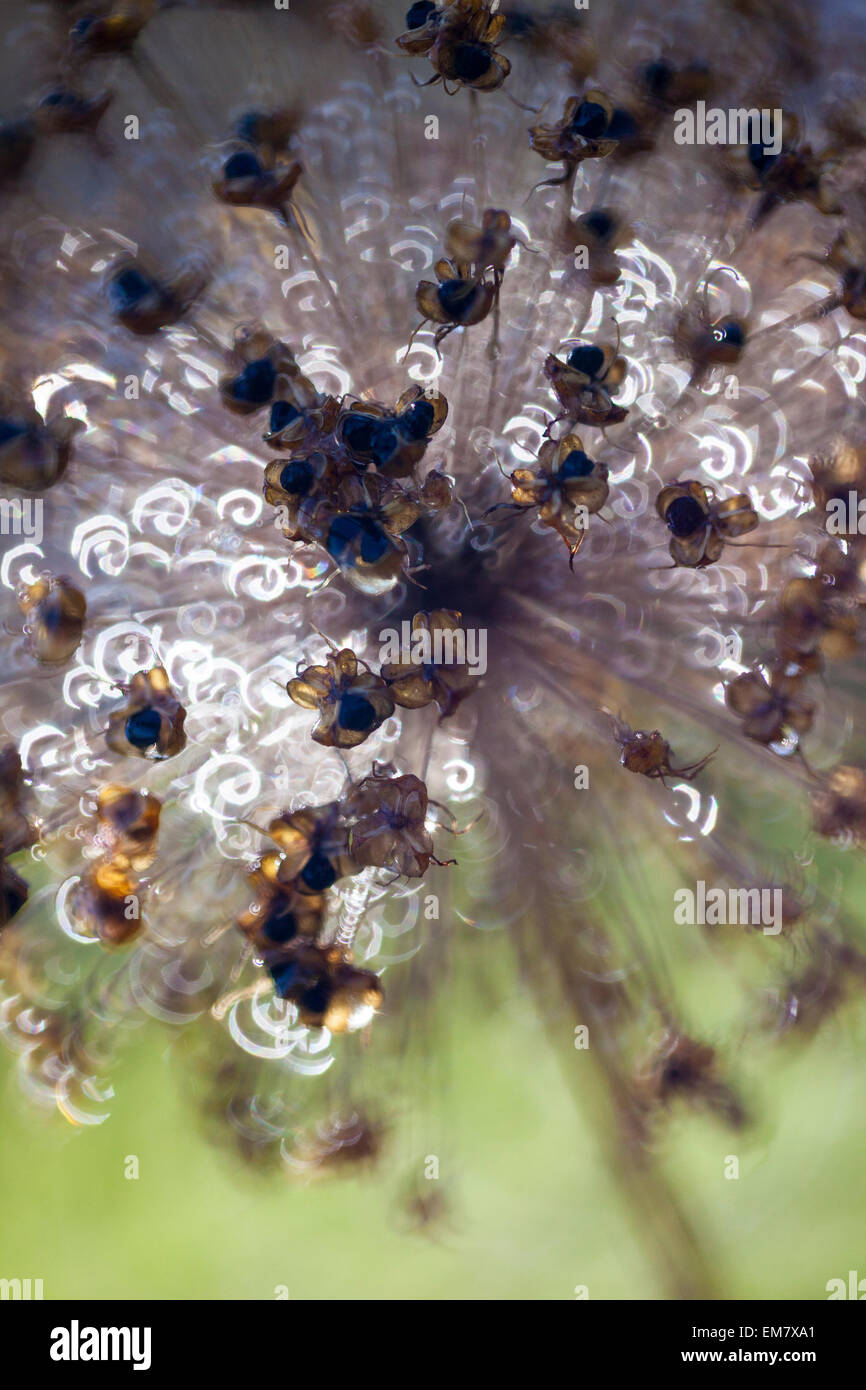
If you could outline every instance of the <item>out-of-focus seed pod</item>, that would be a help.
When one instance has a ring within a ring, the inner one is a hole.
[[[297,1007],[300,1021],[309,1027],[325,1027],[336,1033],[354,1031],[368,1023],[381,1005],[384,995],[380,981],[374,973],[354,967],[337,948],[323,949],[305,944],[297,948],[287,960],[271,967],[271,973],[277,993]]]
[[[60,664],[70,660],[81,642],[86,615],[86,600],[82,592],[64,577],[41,577],[22,592],[18,599],[19,605],[26,618],[25,629],[31,650],[38,661],[48,664]]]
[[[36,838],[23,808],[25,796],[25,782],[20,755],[14,744],[10,743],[0,747],[0,841],[4,853],[10,854],[33,844]]]
[[[159,826],[161,803],[154,795],[117,784],[109,784],[100,790],[97,801],[97,813],[100,823],[100,836],[114,865],[120,869],[141,872],[153,862],[156,854],[156,843]]]
[[[35,410],[30,395],[3,383],[0,387],[0,482],[33,492],[41,492],[57,483],[63,476],[69,463],[72,439],[76,433],[84,428],[82,421],[64,414],[54,414],[45,419]]]
[[[119,865],[109,861],[97,865],[88,871],[76,887],[72,900],[74,916],[84,928],[106,945],[124,945],[131,941],[142,929],[141,906],[143,891],[137,880]]]
[[[139,672],[132,678],[124,707],[110,715],[106,732],[106,742],[112,751],[128,756],[163,758],[174,756],[184,748],[186,741],[184,726],[186,711],[174,695],[165,670],[160,666],[148,672]]]

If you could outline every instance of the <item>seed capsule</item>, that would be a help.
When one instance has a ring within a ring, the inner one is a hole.
[[[128,756],[163,758],[174,756],[185,747],[184,723],[186,711],[173,694],[166,672],[162,667],[155,667],[149,672],[140,672],[133,677],[127,692],[128,698],[123,708],[110,715],[106,735],[106,742],[113,751]]]
[[[151,794],[117,784],[109,784],[100,790],[97,801],[97,814],[100,823],[99,836],[109,857],[118,869],[140,873],[149,866],[155,858],[161,808],[161,801]]]
[[[67,578],[41,577],[19,595],[18,604],[27,619],[26,627],[30,648],[38,661],[47,664],[58,664],[71,660],[81,641],[86,615],[86,601],[84,595]]]

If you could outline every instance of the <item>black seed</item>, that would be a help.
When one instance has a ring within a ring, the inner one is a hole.
[[[459,323],[470,314],[475,303],[479,288],[471,280],[457,278],[444,281],[438,288],[438,296],[440,304],[443,310],[455,323]]]
[[[741,347],[745,344],[745,330],[741,324],[733,319],[725,324],[722,333],[722,341],[732,346]]]
[[[127,267],[116,274],[111,281],[109,287],[109,299],[114,312],[121,313],[133,308],[154,291],[153,283],[137,269],[133,267]]]
[[[297,923],[294,915],[288,907],[286,903],[279,898],[275,898],[272,902],[261,926],[262,933],[274,944],[283,945],[293,939],[297,934]]]
[[[641,74],[644,85],[650,94],[658,99],[663,97],[674,75],[674,68],[666,60],[660,59],[646,65]]]
[[[226,179],[257,178],[261,176],[263,172],[261,164],[255,155],[249,151],[241,151],[232,155],[225,163],[223,172]]]
[[[399,446],[400,441],[394,422],[389,420],[379,421],[373,433],[372,450],[373,459],[379,465],[386,464],[393,456]]]
[[[367,564],[374,564],[386,554],[391,544],[383,528],[369,517],[340,514],[332,522],[329,529],[326,545],[329,554],[340,564],[351,563],[351,551],[355,545],[360,544],[360,558]]]
[[[577,109],[571,121],[571,132],[586,139],[595,139],[601,137],[606,131],[608,124],[608,119],[606,111],[599,103],[584,101]]]
[[[537,19],[528,11],[510,10],[507,15],[506,31],[510,37],[520,38],[533,33],[538,26]]]
[[[249,111],[238,119],[235,129],[239,138],[249,143],[257,144],[259,127],[263,114],[259,111]]]
[[[560,466],[559,473],[562,478],[573,478],[589,476],[594,467],[594,462],[584,452],[577,450],[572,450],[567,456]]]
[[[332,521],[328,531],[326,546],[328,553],[339,563],[347,562],[350,557],[351,548],[360,535],[361,529],[359,522],[355,517],[347,514],[340,514]]]
[[[639,127],[631,113],[622,108],[615,108],[606,132],[608,138],[622,141],[634,138],[639,134]]]
[[[748,145],[748,159],[760,177],[764,177],[775,163],[779,156],[767,150],[763,144],[759,142]]]
[[[665,513],[665,520],[669,529],[675,537],[682,539],[691,535],[701,527],[706,521],[706,513],[695,498],[690,496],[684,496],[676,499],[670,504]]]
[[[574,348],[568,356],[568,365],[574,369],[591,378],[595,378],[602,368],[604,363],[604,352],[599,347],[589,344],[583,344]]]
[[[341,696],[338,721],[341,727],[350,732],[367,732],[373,728],[376,720],[376,712],[372,703],[361,694],[350,691]]]
[[[407,408],[397,420],[397,427],[403,436],[414,441],[420,441],[428,436],[433,425],[435,417],[433,405],[429,401],[423,400],[417,400]]]
[[[367,415],[360,411],[352,411],[345,417],[341,427],[343,441],[349,450],[360,455],[368,454],[372,451],[375,433],[379,421],[377,417]]]
[[[128,742],[138,749],[145,749],[155,744],[159,735],[162,721],[159,712],[151,707],[147,707],[129,716],[125,726],[125,734]]]
[[[600,240],[605,241],[611,237],[615,224],[611,215],[600,210],[587,214],[583,221],[588,230]]]
[[[309,891],[317,893],[322,892],[333,885],[337,877],[336,871],[328,858],[320,852],[313,853],[299,876],[300,880]]]
[[[60,107],[73,108],[77,107],[81,104],[78,98],[73,94],[67,91],[59,90],[50,93],[43,98],[40,103],[40,107]]]
[[[250,363],[232,383],[231,392],[235,399],[255,405],[264,405],[269,401],[273,393],[276,380],[276,371],[269,358],[263,358]]]
[[[332,996],[331,985],[323,978],[316,983],[307,988],[301,993],[298,1002],[305,1012],[314,1015],[325,1015]]]
[[[28,432],[28,427],[18,422],[6,420],[0,420],[0,446],[7,443],[13,439],[19,438]]]
[[[296,496],[303,496],[308,493],[313,481],[313,469],[311,463],[307,460],[294,460],[285,465],[280,474],[280,486],[286,493]]]
[[[270,415],[269,432],[273,434],[279,433],[291,423],[300,417],[300,411],[289,402],[280,400],[273,403]]]
[[[271,966],[269,972],[274,983],[277,994],[282,998],[286,998],[296,981],[299,971],[298,962],[290,961],[285,963]]]
[[[366,521],[361,542],[360,556],[363,563],[373,564],[381,560],[391,547],[391,543],[384,529],[373,522]]]
[[[410,8],[406,15],[406,26],[409,30],[423,27],[436,7],[432,0],[418,0]]]
[[[20,889],[16,887],[0,888],[0,925],[9,922],[20,910],[28,899],[28,892],[26,888]]]
[[[453,72],[455,77],[461,81],[472,82],[483,76],[490,66],[491,60],[488,49],[483,44],[461,43],[455,46],[453,58]]]
[[[65,621],[64,606],[59,595],[55,592],[47,597],[39,606],[39,625],[47,635],[52,635],[58,632],[64,627]]]

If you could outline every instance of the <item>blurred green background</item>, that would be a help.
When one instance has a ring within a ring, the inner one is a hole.
[[[204,1138],[197,1114],[171,1060],[169,1035],[155,1025],[142,1029],[112,1077],[116,1091],[110,1119],[102,1126],[76,1131],[58,1116],[36,1116],[19,1094],[12,1057],[1,1054],[0,1188],[3,1196],[0,1276],[43,1278],[45,1298],[272,1299],[279,1284],[298,1299],[574,1299],[575,1285],[587,1285],[590,1299],[665,1297],[630,1212],[606,1171],[594,1132],[567,1085],[568,1070],[587,1064],[568,1037],[551,1043],[531,1003],[517,991],[504,937],[477,938],[468,927],[456,953],[461,963],[451,998],[447,1084],[435,1101],[442,1184],[451,1206],[441,1223],[413,1232],[399,1200],[407,1174],[423,1172],[426,1115],[397,1112],[381,1163],[365,1176],[304,1181],[252,1174]],[[866,1085],[863,1020],[850,1011],[839,1013],[806,1045],[752,1049],[742,1080],[749,1098],[760,1098],[760,1122],[748,1134],[734,1135],[706,1117],[677,1111],[661,1133],[660,1158],[697,1227],[723,1297],[824,1299],[826,1281],[856,1267],[865,1276],[863,1149]],[[732,999],[703,971],[687,984],[691,1003],[721,1018]],[[478,1008],[477,967],[498,965],[494,999]],[[740,1179],[724,1179],[728,1154],[740,1156]],[[125,1158],[138,1155],[140,1179],[124,1178]]]

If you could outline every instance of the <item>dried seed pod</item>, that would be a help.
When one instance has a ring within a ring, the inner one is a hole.
[[[84,929],[108,946],[126,945],[141,931],[143,924],[141,913],[143,891],[137,879],[125,869],[109,860],[90,868],[76,886],[71,897],[73,915]]]
[[[808,203],[825,215],[838,215],[843,209],[824,181],[833,161],[825,154],[816,154],[802,138],[799,119],[789,111],[783,117],[780,149],[775,151],[769,143],[764,143],[764,132],[749,144],[732,146],[725,157],[732,179],[759,194],[751,220],[753,228],[762,224],[773,211],[784,203],[803,201]]]
[[[811,729],[815,711],[814,703],[805,699],[802,692],[804,676],[802,672],[784,662],[776,661],[768,666],[766,675],[760,670],[744,672],[726,686],[725,697],[728,707],[743,719],[743,732],[746,737],[765,745],[780,742],[791,732],[799,736]]]
[[[100,824],[99,835],[108,856],[118,869],[138,873],[149,867],[155,858],[161,808],[161,801],[154,795],[117,784],[108,784],[100,790],[97,800],[97,814]]]
[[[506,211],[489,207],[483,213],[480,227],[463,219],[455,219],[446,228],[445,245],[446,255],[458,268],[461,274],[471,274],[479,277],[487,270],[491,270],[501,277],[513,249],[518,243],[518,239],[511,229],[511,217]]]
[[[291,1171],[302,1173],[305,1178],[322,1176],[332,1172],[352,1172],[372,1166],[381,1156],[384,1127],[379,1120],[363,1113],[353,1112],[347,1115],[334,1117],[311,1133],[303,1133],[297,1140],[287,1159]]]
[[[394,712],[394,701],[385,681],[367,668],[361,670],[359,660],[350,648],[332,652],[324,666],[310,666],[299,671],[298,677],[289,681],[286,688],[290,698],[303,708],[318,710],[319,720],[312,732],[313,740],[327,747],[356,748]]]
[[[674,339],[678,352],[690,361],[693,369],[692,382],[697,384],[715,366],[731,366],[738,363],[747,343],[748,325],[743,319],[728,314],[712,321],[706,304],[697,309],[686,309],[680,315],[675,326]]]
[[[584,262],[580,266],[592,285],[606,287],[614,285],[620,278],[621,266],[615,255],[617,248],[632,239],[632,229],[615,210],[602,206],[569,221],[558,238],[561,251],[576,256],[581,255]]]
[[[378,975],[351,965],[342,951],[335,947],[322,949],[312,945],[298,945],[285,960],[272,964],[270,970],[277,994],[297,1007],[300,1022],[309,1027],[325,1027],[336,1033],[354,1031],[368,1024],[383,1002],[384,992]]]
[[[222,403],[235,414],[248,415],[271,404],[280,389],[284,389],[301,376],[292,347],[273,337],[268,331],[254,324],[240,327],[235,331],[231,359],[233,371],[219,380],[219,387]]]
[[[314,942],[323,927],[326,902],[325,893],[302,893],[284,885],[278,877],[282,859],[279,854],[272,853],[262,857],[261,862],[247,873],[247,880],[255,894],[255,901],[236,921],[237,929],[249,940],[257,954],[267,963],[278,958],[297,940]]]
[[[710,95],[713,88],[713,77],[707,64],[700,61],[679,63],[665,56],[661,56],[640,67],[635,75],[635,88],[643,105],[662,113],[668,114],[679,108],[691,106]]]
[[[295,187],[304,171],[300,161],[283,159],[266,147],[257,147],[240,142],[235,144],[221,166],[219,177],[213,181],[213,191],[220,200],[232,206],[268,209],[284,219]]]
[[[419,496],[423,506],[434,512],[448,509],[454,503],[454,480],[448,475],[438,470],[431,470],[425,477],[422,483]]]
[[[715,755],[717,749],[692,763],[677,768],[673,763],[674,755],[670,745],[659,731],[634,730],[620,720],[614,720],[615,736],[622,749],[621,762],[629,771],[660,781],[667,788],[666,777],[672,776],[691,781],[706,767]]]
[[[74,60],[97,54],[103,55],[125,52],[129,50],[153,14],[153,0],[117,0],[102,14],[88,14],[76,20],[69,34],[70,53]]]
[[[201,268],[193,265],[183,268],[170,280],[161,280],[149,271],[141,260],[131,257],[124,257],[114,264],[106,280],[106,291],[110,308],[115,318],[127,329],[136,335],[149,336],[180,320],[205,286],[206,276]]]
[[[453,0],[440,8],[422,3],[411,5],[406,17],[407,31],[396,39],[397,45],[410,55],[427,54],[434,69],[434,76],[426,86],[441,80],[447,92],[451,82],[455,91],[464,85],[479,91],[491,91],[501,86],[510,72],[510,62],[495,48],[506,24],[504,16],[496,13],[496,0]]]
[[[8,743],[0,747],[0,843],[5,854],[11,854],[32,845],[38,837],[32,829],[24,809],[26,797],[26,784],[20,756],[14,744]]]
[[[861,845],[866,839],[866,770],[857,766],[840,764],[826,775],[820,788],[813,793],[812,806],[815,831],[821,835],[831,837],[838,836]]]
[[[819,671],[824,660],[848,660],[855,654],[858,646],[858,616],[849,599],[819,574],[810,577],[800,576],[791,580],[784,586],[778,602],[779,622],[777,649],[781,660],[797,665],[805,672]]]
[[[825,453],[813,456],[809,461],[812,494],[816,509],[822,514],[827,512],[831,503],[840,502],[847,504],[850,491],[862,496],[866,495],[866,446],[853,444],[841,438],[836,440],[830,450]],[[819,519],[823,525],[827,517],[822,515]]]
[[[721,556],[725,542],[754,530],[758,524],[758,516],[747,494],[741,494],[717,501],[712,489],[694,480],[674,483],[663,488],[656,499],[656,509],[673,536],[669,549],[675,566],[699,568],[715,563]]]
[[[401,659],[382,663],[381,674],[396,705],[411,709],[422,708],[435,701],[443,718],[453,713],[461,702],[478,684],[464,661],[459,660],[459,642],[463,635],[460,612],[446,610],[420,611],[412,617],[409,650],[399,654]]]
[[[263,111],[256,109],[245,111],[235,122],[234,133],[244,145],[259,145],[267,147],[274,151],[285,148],[300,123],[301,113],[299,107],[292,106]]]
[[[293,886],[300,894],[321,895],[340,878],[356,873],[359,867],[350,853],[348,831],[343,820],[343,809],[339,801],[284,814],[270,821],[266,832],[283,854],[277,870],[278,883]]]
[[[0,930],[11,922],[27,901],[29,896],[29,885],[6,861],[3,854],[2,842],[0,842]]]
[[[365,468],[372,464],[387,477],[398,478],[409,476],[421,460],[432,437],[443,425],[447,416],[448,404],[446,398],[438,392],[414,386],[402,394],[392,411],[376,402],[355,402],[347,409],[342,410],[336,426],[337,436],[356,465]]]
[[[420,55],[428,52],[435,41],[444,10],[432,0],[414,0],[406,14],[406,32],[397,37],[396,44],[405,52],[412,55]]]
[[[362,48],[371,48],[381,43],[385,36],[385,26],[370,0],[344,0],[340,3],[332,5],[329,11],[329,18],[336,32],[352,45]]]
[[[84,427],[83,421],[61,413],[52,413],[45,419],[35,410],[30,396],[7,385],[0,385],[0,481],[28,491],[41,492],[57,483],[63,476],[68,465],[73,436]]]
[[[433,853],[433,838],[427,828],[428,798],[425,783],[411,774],[391,778],[374,772],[353,786],[345,798],[344,811],[352,821],[349,837],[349,847],[353,860],[360,866],[381,868],[411,878],[422,877],[432,861],[439,864]]]
[[[456,328],[472,326],[486,319],[496,299],[497,289],[496,283],[461,275],[456,267],[447,260],[439,260],[434,267],[438,283],[420,281],[416,289],[416,305],[424,323],[429,321],[440,325],[434,336],[436,346]]]
[[[546,180],[539,187],[566,183],[573,175],[579,164],[585,160],[607,157],[615,151],[618,142],[610,134],[615,107],[606,94],[596,89],[590,89],[581,97],[574,96],[567,99],[561,120],[552,124],[539,123],[529,129],[529,140],[531,148],[549,162],[562,160],[564,168],[561,178]]]
[[[540,450],[536,467],[515,469],[509,476],[512,487],[512,502],[496,506],[523,511],[536,510],[542,524],[556,530],[565,542],[570,554],[570,566],[585,537],[589,516],[598,512],[606,502],[609,492],[607,467],[603,463],[593,460],[585,453],[580,436],[570,433],[558,441],[549,440]]]
[[[718,1077],[718,1058],[714,1048],[681,1034],[670,1032],[637,1074],[637,1097],[647,1107],[669,1107],[674,1101],[681,1099],[706,1106],[725,1122],[738,1129],[747,1122],[747,1115],[741,1100],[727,1083]]]
[[[89,98],[66,86],[58,86],[45,94],[40,100],[34,114],[34,120],[39,130],[47,134],[68,133],[82,133],[94,134],[112,99],[112,94],[106,91],[94,97]]]
[[[86,617],[86,601],[84,595],[67,578],[48,576],[37,580],[22,591],[18,599],[19,607],[26,617],[25,629],[31,650],[38,661],[48,664],[59,664],[69,661],[75,653],[81,641]]]
[[[186,711],[173,694],[166,672],[162,667],[155,667],[151,671],[137,673],[126,690],[127,700],[122,708],[110,715],[106,732],[106,742],[112,751],[128,756],[163,758],[174,756],[186,746],[184,727]]]
[[[839,277],[839,289],[824,305],[824,311],[828,312],[838,305],[845,308],[851,317],[858,321],[866,319],[866,244],[861,226],[851,224],[839,233],[827,251],[826,264],[836,271]]]
[[[330,513],[326,507],[316,519],[314,533],[352,587],[366,594],[375,595],[386,592],[394,586],[403,570],[404,562],[404,551],[389,532],[383,522],[368,510]]]
[[[617,348],[611,345],[604,347],[589,343],[581,343],[572,348],[565,363],[551,353],[545,361],[544,372],[563,408],[562,414],[557,419],[567,418],[576,425],[581,423],[600,427],[621,422],[628,412],[625,408],[615,405],[611,397],[620,389],[627,370],[625,359],[618,355]]]

